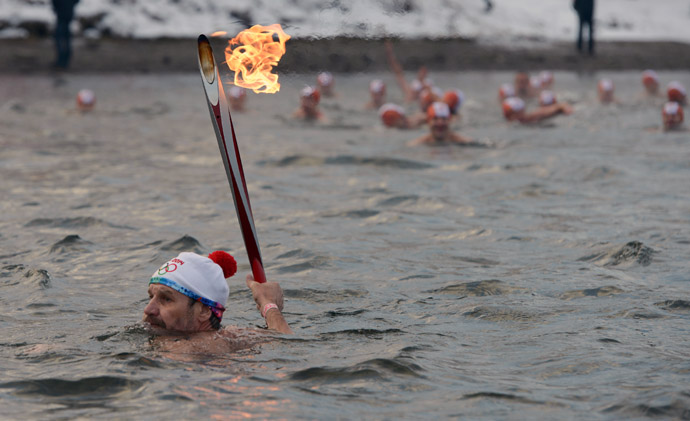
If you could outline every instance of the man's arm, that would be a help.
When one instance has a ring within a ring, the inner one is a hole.
[[[251,291],[255,301],[259,310],[265,318],[268,328],[286,334],[292,334],[293,332],[284,318],[282,314],[283,304],[283,293],[278,283],[272,282],[261,283],[255,282],[252,274],[248,274],[246,278],[246,284]]]
[[[532,123],[541,121],[559,114],[565,114],[567,115],[572,113],[572,108],[569,104],[565,103],[558,103],[550,105],[539,107],[538,109],[530,113],[526,113],[520,120],[521,123]]]

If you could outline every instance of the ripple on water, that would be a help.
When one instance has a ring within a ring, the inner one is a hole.
[[[486,280],[462,283],[458,284],[453,284],[437,289],[428,292],[436,293],[467,296],[479,296],[502,295],[528,291],[526,288],[510,286],[499,280]]]
[[[656,306],[668,311],[671,312],[690,313],[690,301],[682,300],[666,300],[666,301],[655,303]]]
[[[160,248],[161,251],[172,252],[193,252],[199,254],[203,254],[203,248],[199,241],[193,237],[188,235],[185,235],[175,240],[164,244]]]
[[[306,288],[301,289],[285,289],[284,292],[285,297],[303,300],[307,302],[320,303],[332,303],[352,300],[354,298],[361,298],[366,296],[369,292],[358,290],[347,289],[341,290],[326,290],[328,291]]]
[[[112,405],[112,398],[118,395],[137,392],[144,386],[145,382],[126,378],[110,376],[99,376],[97,377],[88,377],[75,380],[67,380],[55,378],[24,380],[0,383],[0,389],[9,389],[10,393],[19,396],[32,396],[42,401],[46,399],[56,403],[68,403],[80,407],[94,407],[94,405]]]
[[[340,383],[353,381],[368,380],[382,381],[392,377],[412,377],[421,378],[423,369],[418,365],[412,362],[407,358],[378,358],[369,360],[346,367],[312,367],[298,371],[290,375],[289,380],[296,381],[314,383],[318,384],[329,383]]]
[[[333,157],[326,157],[326,158],[301,155],[293,155],[284,157],[279,160],[269,160],[259,161],[257,164],[261,166],[286,167],[293,166],[312,166],[335,165],[348,165],[371,166],[385,168],[408,169],[424,169],[433,168],[434,166],[427,163],[409,160],[385,157],[361,157],[346,155],[340,155]]]
[[[646,246],[642,242],[636,241],[631,241],[624,245],[611,247],[603,251],[590,255],[579,258],[578,261],[583,261],[592,262],[598,265],[608,267],[613,266],[639,264],[645,266],[651,264],[653,254],[657,252]]]
[[[75,217],[71,218],[40,218],[34,219],[25,224],[25,227],[35,227],[42,226],[54,228],[84,228],[101,226],[105,226],[113,228],[133,230],[134,228],[127,226],[113,224],[98,218],[90,217]]]
[[[0,279],[4,279],[0,286],[11,286],[15,285],[36,286],[40,289],[46,289],[51,287],[51,277],[48,271],[44,269],[34,269],[28,268],[21,264],[16,264],[12,265],[5,265],[0,272]]]
[[[602,297],[614,295],[619,294],[624,292],[623,290],[617,287],[613,286],[602,286],[602,287],[587,289],[575,290],[566,292],[560,295],[560,299],[569,300],[578,298],[589,297]]]
[[[62,254],[74,252],[82,253],[86,253],[90,252],[93,245],[93,243],[83,239],[79,235],[73,234],[72,235],[68,235],[61,240],[52,245],[50,249],[50,254]]]
[[[495,322],[543,322],[549,314],[532,312],[506,307],[481,306],[477,306],[463,312],[463,316],[467,317]]]

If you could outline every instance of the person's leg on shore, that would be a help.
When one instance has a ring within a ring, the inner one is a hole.
[[[589,36],[588,43],[588,50],[590,55],[594,55],[594,24],[593,17],[590,17],[588,21]]]
[[[582,53],[583,35],[583,29],[584,21],[581,15],[579,17],[579,26],[577,42],[576,41],[577,50]]]
[[[67,68],[69,64],[70,48],[70,40],[69,21],[62,19],[58,19],[56,24],[55,31],[56,61],[54,66],[61,68]]]

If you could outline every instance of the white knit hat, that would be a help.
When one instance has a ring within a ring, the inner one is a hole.
[[[232,256],[224,252],[217,251],[206,257],[190,252],[183,252],[160,267],[151,277],[149,284],[158,284],[167,286],[209,307],[216,316],[221,320],[229,293],[229,288],[225,278],[232,276],[236,271],[236,262]]]

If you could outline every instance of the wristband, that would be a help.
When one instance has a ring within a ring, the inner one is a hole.
[[[275,309],[279,310],[278,306],[276,304],[272,303],[267,303],[269,304],[264,305],[263,309],[261,310],[261,314],[263,318],[265,318],[267,313],[270,309]]]

